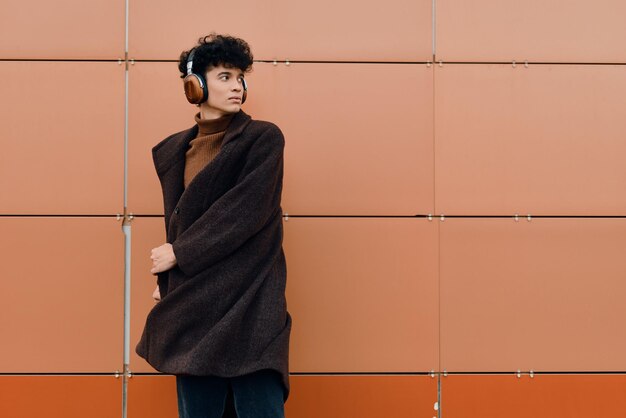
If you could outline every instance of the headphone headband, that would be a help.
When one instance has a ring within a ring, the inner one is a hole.
[[[195,53],[195,47],[190,53],[187,60],[187,75],[191,75],[192,74],[193,58],[193,57]]]

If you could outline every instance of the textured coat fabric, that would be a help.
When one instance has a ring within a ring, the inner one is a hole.
[[[288,356],[291,319],[285,300],[286,264],[282,244],[282,210],[280,204],[282,187],[284,138],[279,128],[270,122],[253,120],[241,110],[234,117],[226,130],[221,149],[215,158],[194,177],[186,189],[183,185],[185,154],[189,143],[198,133],[198,125],[168,137],[153,148],[153,159],[162,186],[167,242],[171,243],[178,263],[176,267],[157,275],[161,299],[148,314],[142,336],[135,351],[157,370],[169,374],[232,377],[264,369],[274,369],[281,373],[285,391],[285,401],[289,394]]]

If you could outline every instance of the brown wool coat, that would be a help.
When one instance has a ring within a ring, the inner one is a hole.
[[[284,386],[284,400],[289,396],[288,356],[291,319],[285,300],[286,264],[282,244],[282,210],[280,205],[282,188],[284,139],[279,127],[269,122],[253,120],[242,110],[233,117],[226,131],[220,151],[214,159],[196,175],[185,190],[183,184],[185,153],[191,140],[196,137],[198,126],[171,135],[153,148],[153,159],[162,186],[167,242],[171,243],[178,263],[174,268],[157,276],[161,299],[148,314],[142,336],[135,351],[157,370],[168,374],[233,377],[264,369],[273,369],[281,373]]]

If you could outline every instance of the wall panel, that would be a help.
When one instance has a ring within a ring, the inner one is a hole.
[[[355,0],[344,0],[339,2],[331,0],[321,0],[313,2],[304,0],[275,0],[276,26],[277,30],[271,58],[280,57],[295,60],[372,61],[432,61],[432,0],[393,0],[386,2],[381,10],[381,4],[377,2],[366,2]]]
[[[130,2],[129,21],[129,57],[136,59],[175,60],[179,58],[181,51],[189,49],[195,45],[199,37],[207,35],[212,32],[240,37],[248,42],[256,59],[269,59],[275,35],[276,18],[270,3],[247,0],[217,4],[213,1],[193,1],[185,3],[184,7],[179,3],[162,0],[135,0]],[[239,28],[234,33],[233,28]]]
[[[153,292],[157,286],[157,278],[149,272],[152,266],[150,257],[152,249],[165,243],[165,229],[163,217],[145,218],[134,218],[131,227],[132,232],[131,261],[131,304],[130,355],[130,367],[133,372],[155,372],[156,370],[135,353],[135,348],[141,336],[148,313],[156,303],[152,297]]]
[[[109,418],[122,416],[122,379],[111,376],[28,376],[2,375],[0,379],[0,416],[14,418],[53,417],[76,418]]]
[[[4,139],[0,160],[0,214],[114,214],[123,212],[124,108],[124,65],[107,62],[12,62],[0,62],[0,112],[5,123],[0,124],[0,136]]]
[[[79,0],[60,0],[52,2],[24,0],[20,1],[4,1],[0,3],[0,59],[123,59],[125,38],[125,0],[91,0],[87,2]],[[43,73],[34,78],[39,81],[46,78]]]
[[[626,215],[626,168],[621,157],[626,151],[623,134],[626,130],[622,109],[626,107],[626,66],[568,66],[546,65],[529,67],[504,65],[453,65],[435,66],[435,122],[436,212],[451,215],[512,215],[516,213],[539,215]]]
[[[434,405],[437,400],[437,380],[428,376],[394,375],[342,375],[338,376],[326,375],[299,375],[290,377],[291,393],[285,408],[286,416],[301,418],[315,418],[319,417],[332,418],[357,417],[369,418],[392,417],[434,417],[438,414],[434,409]]]
[[[566,2],[555,0],[528,0],[521,2],[513,0],[477,0],[470,2],[437,1],[436,26],[436,59],[447,61],[502,61],[577,62],[626,62],[626,47],[622,41],[626,35],[626,28],[623,24],[623,19],[626,14],[626,4],[619,0],[601,0],[592,2],[584,0],[570,0]]]
[[[3,338],[0,371],[13,373],[30,372],[112,372],[122,369],[124,260],[123,237],[120,231],[121,223],[112,218],[22,218],[0,217],[1,234],[0,251],[10,262],[5,263],[5,279],[0,282],[0,294],[6,296],[0,310],[0,333],[11,338]]]
[[[130,3],[129,34],[130,38],[129,57],[137,59],[177,59],[183,49],[190,49],[200,36],[206,35],[213,31],[244,38],[250,45],[256,60],[328,60],[351,61],[424,61],[432,60],[432,16],[430,0],[393,0],[386,4],[385,15],[381,18],[379,4],[359,2],[355,0],[336,2],[324,0],[318,2],[274,0],[267,2],[246,1],[220,4],[218,8],[213,2],[192,2],[183,7],[178,4],[161,0],[157,1],[137,0]]]
[[[441,237],[441,368],[448,371],[512,371],[516,370],[555,371],[626,371],[626,339],[621,322],[615,319],[625,317],[626,285],[623,280],[626,264],[623,254],[626,250],[626,219],[533,219],[530,223],[523,217],[518,223],[511,219],[447,219],[440,225]]]
[[[285,249],[289,270],[287,292],[288,308],[297,325],[292,331],[290,371],[428,371],[437,367],[436,249],[432,246],[436,239],[436,225],[425,220],[405,219],[322,219],[290,218],[285,224]],[[162,218],[136,218],[133,222],[133,291],[131,337],[132,370],[138,373],[155,370],[133,352],[149,311],[154,304],[151,295],[157,282],[148,272],[150,267],[149,250],[161,244],[164,235]],[[421,302],[417,305],[412,302],[417,294]],[[333,295],[328,295],[328,289],[333,289]]]
[[[169,418],[178,416],[176,380],[175,376],[171,375],[134,375],[128,382],[128,418]]]
[[[432,68],[424,65],[338,64],[295,64],[277,67],[276,101],[271,108],[276,110],[273,119],[282,129],[286,137],[283,209],[286,213],[304,215],[410,215],[431,213],[433,208],[433,159]]]
[[[515,418],[566,418],[611,417],[623,416],[626,409],[626,376],[622,375],[536,375],[532,378],[525,374],[519,379],[513,375],[450,375],[442,378],[442,418],[498,418],[502,417]]]
[[[160,186],[153,163],[151,148],[171,134],[190,128],[195,125],[194,116],[199,110],[195,106],[188,103],[184,95],[183,84],[176,63],[161,63],[137,62],[129,67],[129,131],[128,160],[128,209],[135,214],[163,214],[163,204]]]
[[[288,264],[287,300],[293,323],[290,351],[290,371],[295,372],[363,372],[427,371],[438,368],[437,244],[437,223],[421,219],[376,218],[372,219],[348,218],[290,218],[285,223],[285,252]]]

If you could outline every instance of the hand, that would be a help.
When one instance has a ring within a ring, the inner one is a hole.
[[[161,298],[159,289],[158,284],[156,288],[153,292],[152,296],[156,303],[157,302],[161,301]]]
[[[172,244],[167,243],[151,250],[152,268],[150,271],[153,274],[155,274],[166,271],[176,266],[177,262],[176,258],[174,254]]]

